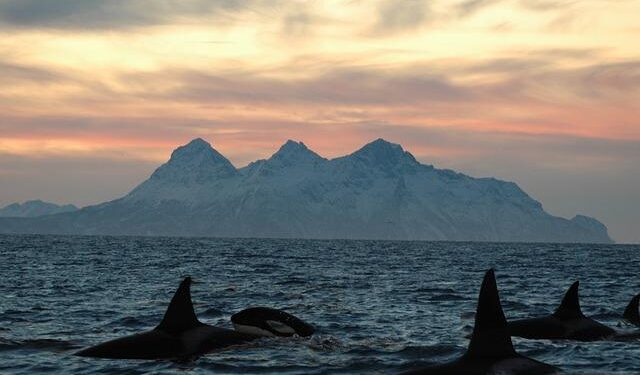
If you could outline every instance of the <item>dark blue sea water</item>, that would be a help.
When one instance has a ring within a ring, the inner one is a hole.
[[[495,266],[505,313],[509,319],[544,314],[554,310],[568,285],[580,278],[583,312],[611,326],[617,326],[624,307],[634,294],[640,292],[640,246],[348,241],[39,236],[0,236],[0,374],[56,373],[120,373],[124,374],[149,373],[195,374],[207,373],[374,374],[392,373],[415,366],[450,360],[464,352],[473,322],[477,293],[485,269]],[[203,322],[231,328],[229,315],[251,305],[265,305],[284,309],[317,326],[318,333],[311,339],[265,339],[255,346],[212,353],[189,364],[155,361],[100,360],[72,356],[76,349],[156,326],[177,286],[184,275],[191,275],[196,281],[192,288],[196,311]],[[513,340],[519,352],[559,367],[571,374],[640,374],[640,342],[606,342],[588,343]]]

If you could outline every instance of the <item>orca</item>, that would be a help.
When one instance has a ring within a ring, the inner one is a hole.
[[[452,362],[411,370],[401,374],[408,375],[479,375],[492,374],[515,375],[538,375],[559,373],[559,369],[555,367],[529,358],[517,353],[514,348],[507,329],[507,322],[501,306],[495,278],[494,270],[490,269],[485,275],[480,290],[475,318],[475,323],[470,343],[465,354]]]
[[[613,340],[631,340],[640,338],[640,333],[621,333],[584,315],[581,310],[579,299],[579,281],[575,281],[565,294],[560,305],[553,314],[544,317],[515,320],[508,323],[509,332],[511,336],[533,339],[567,340],[586,341]],[[633,323],[638,315],[638,299],[631,301],[625,312],[625,318]],[[635,317],[632,310],[635,305]]]
[[[312,326],[301,320],[296,317],[276,309],[265,307],[252,307],[232,315],[231,320],[236,331],[263,336],[271,336],[290,337],[294,335],[305,337],[311,336],[315,330]]]
[[[159,325],[152,330],[108,341],[82,350],[76,353],[77,356],[88,357],[118,359],[160,359],[183,360],[192,359],[212,351],[232,346],[245,344],[265,336],[208,325],[199,321],[194,310],[190,293],[191,277],[186,277],[181,283],[174,295]],[[281,313],[269,315],[269,319],[277,323],[281,319],[287,321],[293,319],[300,320],[280,310],[273,310]],[[257,315],[253,315],[252,322],[244,322],[248,328],[253,324],[260,326],[264,324]]]

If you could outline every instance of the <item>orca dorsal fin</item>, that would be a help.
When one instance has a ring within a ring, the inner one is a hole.
[[[496,282],[494,270],[490,269],[485,275],[480,290],[475,318],[475,323],[472,337],[465,356],[470,357],[509,357],[516,354],[508,331],[506,318],[502,309]]]
[[[190,277],[186,277],[181,283],[174,295],[167,309],[161,322],[156,328],[173,334],[181,332],[197,326],[201,324],[196,317],[193,306],[190,293],[190,286],[192,281]]]
[[[564,296],[562,301],[560,305],[556,310],[553,315],[558,318],[570,319],[573,318],[583,318],[584,316],[582,312],[580,307],[579,296],[578,289],[579,291],[579,281],[575,281],[567,291]]]
[[[634,296],[627,306],[625,310],[623,315],[624,319],[637,326],[640,326],[640,317],[639,308],[640,298],[640,294],[636,294],[638,295]]]

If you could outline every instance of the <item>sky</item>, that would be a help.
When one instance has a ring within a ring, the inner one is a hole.
[[[326,158],[344,155],[379,137],[400,144],[422,162],[480,177],[490,176],[516,182],[552,214],[570,218],[579,213],[595,217],[607,225],[615,241],[640,243],[640,0],[307,0],[109,0],[0,0],[0,206],[33,198],[82,206],[119,198],[141,182],[179,146],[198,136],[207,140],[238,167],[273,154],[288,138],[301,141]]]

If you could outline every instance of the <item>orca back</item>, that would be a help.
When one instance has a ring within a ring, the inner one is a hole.
[[[579,281],[575,281],[570,287],[565,294],[560,305],[552,315],[559,319],[579,319],[585,317],[581,310],[579,299]]]
[[[413,370],[403,373],[407,375],[473,375],[496,374],[537,375],[554,373],[558,371],[555,367],[530,359],[516,353],[508,331],[506,318],[502,309],[493,268],[485,274],[479,294],[473,333],[466,353],[458,359],[449,363]]]
[[[87,348],[76,353],[77,356],[97,358],[122,359],[168,359],[179,358],[183,356],[184,349],[181,341],[174,336],[159,330],[149,331],[112,340]]]
[[[177,334],[198,326],[202,325],[197,318],[194,310],[190,292],[190,286],[192,281],[190,277],[186,277],[181,283],[179,287],[176,291],[167,309],[161,322],[155,329],[160,330],[173,334]]]
[[[517,356],[507,328],[507,322],[501,304],[495,278],[494,270],[491,269],[485,274],[479,294],[473,333],[465,357],[467,358],[490,357],[492,358],[499,357]]]
[[[566,337],[567,331],[566,324],[562,321],[552,315],[543,317],[514,320],[508,323],[509,332],[511,336],[520,337],[530,339],[562,339]]]
[[[186,348],[180,335],[194,328],[204,326],[196,317],[190,295],[191,277],[186,277],[175,292],[160,324],[153,330],[112,340],[80,351],[75,355],[87,357],[134,359],[155,359],[180,358],[195,353],[197,348]]]
[[[616,335],[616,331],[584,315],[581,309],[579,298],[579,281],[575,281],[566,292],[560,304],[553,314],[545,317],[518,320],[509,322],[509,330],[511,335],[531,339],[548,339],[553,340],[562,339],[582,341],[595,341],[612,338]]]

